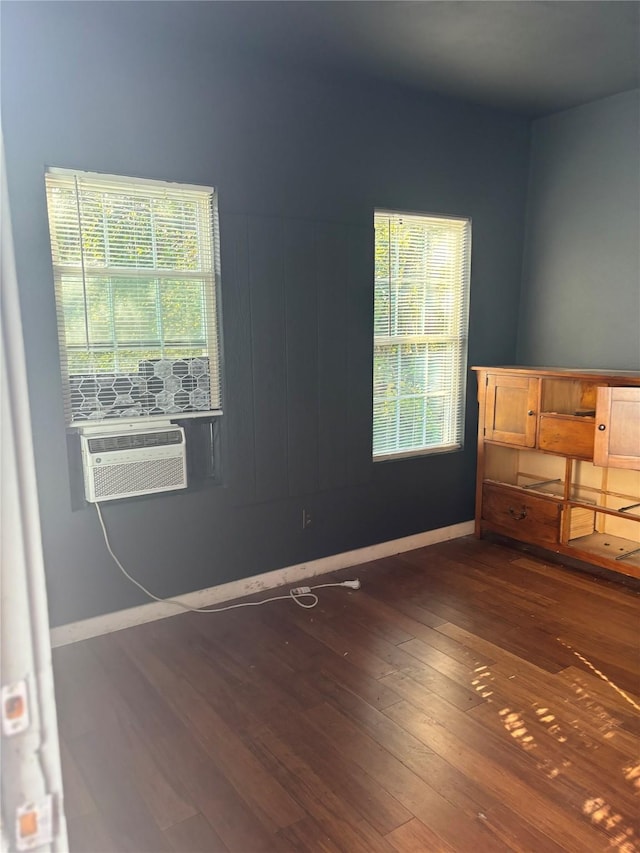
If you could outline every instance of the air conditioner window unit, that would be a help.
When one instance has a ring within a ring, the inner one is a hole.
[[[160,426],[139,426],[123,430],[115,428],[107,430],[102,426],[93,431],[86,429],[81,435],[81,444],[86,501],[95,502],[182,489],[187,486],[186,448],[184,431],[182,427],[167,423]]]

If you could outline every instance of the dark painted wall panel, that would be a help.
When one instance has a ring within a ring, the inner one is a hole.
[[[251,217],[249,221],[249,267],[251,302],[251,334],[253,357],[254,434],[257,500],[268,500],[285,497],[288,492],[287,405],[286,336],[284,301],[283,223],[279,219]]]
[[[347,414],[348,480],[349,484],[361,484],[370,481],[373,471],[371,429],[371,413],[373,389],[373,340],[372,336],[373,320],[372,274],[374,249],[374,229],[371,225],[367,228],[352,228],[347,249],[348,283],[346,311],[348,324],[347,347]]]
[[[518,357],[520,363],[618,369],[640,369],[640,91],[634,90],[541,119],[533,123],[531,167],[522,298],[519,330]]]
[[[283,242],[284,256],[285,311],[287,380],[288,494],[301,496],[318,490],[318,376],[317,305],[315,235],[313,222],[301,220],[286,220],[284,226]]]
[[[347,428],[348,424],[348,377],[347,372],[349,339],[347,286],[348,282],[348,239],[345,227],[322,223],[317,226],[316,256],[317,260],[318,322],[318,342],[319,484],[321,489],[329,489],[342,486],[347,482],[348,458]]]
[[[249,254],[248,221],[246,216],[229,214],[220,218],[220,232],[223,251],[222,263],[225,270],[225,286],[222,292],[223,324],[224,340],[230,342],[224,349],[225,394],[224,399],[229,452],[228,458],[223,460],[223,472],[230,482],[234,503],[243,503],[253,501],[256,495],[255,468],[255,435],[253,394],[246,391],[252,387],[253,355],[251,328],[251,303],[249,285]]]
[[[474,221],[469,363],[514,361],[528,150],[528,124],[520,118],[379,83],[317,76],[195,50],[180,33],[189,3],[42,3],[2,4],[2,111],[32,410],[39,493],[52,623],[59,624],[141,603],[146,599],[118,573],[105,549],[93,508],[72,509],[57,354],[57,339],[43,175],[49,165],[215,186],[219,192],[225,361],[224,486],[114,503],[104,508],[114,547],[129,570],[160,596],[177,594],[469,519],[473,512],[476,418],[474,388],[469,387],[466,443],[463,452],[371,465],[372,212],[375,206],[468,216]],[[302,507],[312,509],[313,527],[301,530]]]

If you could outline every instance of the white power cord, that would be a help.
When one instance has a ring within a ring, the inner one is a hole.
[[[163,603],[172,603],[188,611],[206,613],[216,613],[244,607],[253,607],[280,600],[292,600],[299,606],[305,609],[315,608],[319,600],[314,590],[330,587],[345,587],[353,589],[359,589],[361,585],[358,579],[340,582],[326,583],[313,586],[302,586],[290,589],[288,594],[263,599],[259,601],[245,602],[219,607],[209,607],[199,608],[190,606],[175,598],[162,598],[155,595],[128,573],[112,549],[104,521],[99,502],[94,503],[108,552],[118,567],[127,579],[153,600]],[[301,599],[311,599],[306,603]]]

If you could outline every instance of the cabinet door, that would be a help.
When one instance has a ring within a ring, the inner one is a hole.
[[[596,425],[594,451],[594,464],[603,467],[616,467],[640,470],[640,387],[599,387],[597,396]]]
[[[485,401],[485,438],[520,446],[535,447],[539,379],[526,376],[503,374],[488,374]]]

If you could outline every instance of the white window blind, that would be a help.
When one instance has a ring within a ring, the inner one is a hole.
[[[206,188],[52,169],[46,174],[46,184],[66,417],[69,424],[115,417],[192,416],[196,413],[219,413],[221,404],[221,379],[216,292],[218,241],[214,191]]]
[[[462,446],[465,402],[471,238],[471,220],[396,213],[380,211],[375,213],[375,265],[373,458],[409,455],[422,452],[454,449]]]

